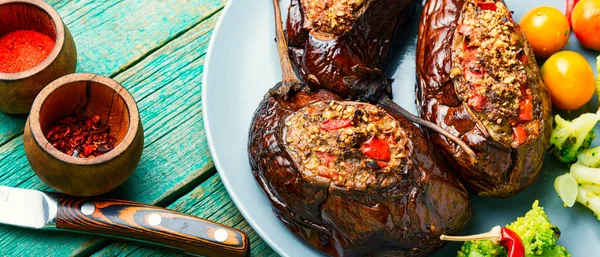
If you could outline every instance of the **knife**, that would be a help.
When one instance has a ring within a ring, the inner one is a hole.
[[[98,198],[78,198],[55,193],[45,193],[40,191],[0,186],[0,223],[15,226],[38,229],[59,229],[132,240],[182,251],[192,255],[219,256],[249,256],[249,240],[247,234],[236,229],[193,216],[150,205],[121,200],[113,200]]]

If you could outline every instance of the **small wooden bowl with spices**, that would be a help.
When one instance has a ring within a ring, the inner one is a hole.
[[[42,0],[0,0],[0,112],[11,114],[27,114],[36,96],[44,86],[61,76],[75,72],[77,60],[76,48],[72,36],[56,10]]]
[[[107,77],[93,74],[77,73],[64,76],[52,82],[41,91],[33,103],[24,131],[24,145],[27,158],[32,168],[42,181],[58,191],[75,196],[92,196],[102,194],[112,190],[119,186],[132,174],[142,155],[144,139],[143,130],[136,103],[130,93],[117,82]]]

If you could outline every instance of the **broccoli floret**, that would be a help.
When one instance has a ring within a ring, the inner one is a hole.
[[[570,256],[565,247],[555,244],[560,235],[560,231],[556,226],[551,224],[543,208],[539,206],[537,199],[533,204],[531,210],[526,213],[524,217],[518,217],[517,220],[506,226],[510,229],[517,233],[521,239],[525,248],[527,257],[539,256],[550,257],[568,257]],[[466,242],[457,253],[457,257],[503,257],[507,256],[506,250],[501,246],[495,244],[488,240],[482,240],[480,241],[470,241]]]
[[[503,257],[508,255],[505,248],[499,245],[495,244],[491,241],[487,240],[478,240],[476,241],[469,241],[465,242],[457,254],[457,257]]]
[[[560,235],[560,231],[555,225],[551,224],[549,219],[543,208],[539,206],[539,202],[536,200],[533,204],[531,210],[526,213],[524,217],[518,217],[517,220],[507,226],[510,229],[519,235],[525,247],[526,252],[526,256],[537,256],[541,255],[548,250],[552,250],[557,246],[556,243]]]
[[[555,257],[566,256],[570,256],[570,255],[564,246],[558,245],[553,249],[544,251],[544,253],[539,257]]]
[[[555,116],[555,125],[552,130],[552,135],[550,140],[551,150],[561,163],[570,164],[575,162],[579,153],[588,148],[595,137],[594,128],[600,117],[594,113],[586,113],[571,121],[564,120],[558,115]]]

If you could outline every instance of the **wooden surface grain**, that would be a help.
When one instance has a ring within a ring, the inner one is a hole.
[[[229,198],[215,171],[208,149],[203,125],[201,105],[201,82],[206,52],[211,33],[225,3],[221,0],[159,1],[155,0],[89,1],[47,0],[59,13],[73,34],[78,50],[78,72],[91,72],[113,77],[131,92],[138,105],[146,137],[143,156],[137,169],[125,184],[105,196],[164,206],[233,226],[246,232],[251,236],[252,256],[274,255],[273,251],[261,240],[243,219]],[[0,256],[50,256],[93,255],[106,256],[124,255],[147,256],[172,256],[174,252],[148,247],[133,243],[123,243],[95,236],[68,233],[30,230],[0,225]],[[23,128],[26,117],[0,115],[0,185],[52,191],[37,178],[29,166],[23,148]]]

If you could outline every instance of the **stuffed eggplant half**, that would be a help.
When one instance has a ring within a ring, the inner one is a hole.
[[[471,216],[471,205],[466,190],[437,154],[419,129],[413,124],[393,110],[363,102],[343,101],[339,96],[324,89],[316,90],[306,86],[297,79],[290,64],[279,12],[278,0],[274,0],[277,31],[277,42],[282,66],[283,80],[267,93],[255,112],[250,126],[248,151],[251,168],[258,183],[272,203],[275,215],[294,233],[317,249],[334,256],[390,255],[397,256],[425,256],[441,248],[445,244],[438,239],[441,234],[455,234],[462,229]]]
[[[389,50],[395,36],[414,13],[415,0],[292,0],[286,25],[287,39],[292,62],[298,72],[309,84],[328,89],[344,98],[353,98],[353,94],[343,82],[345,77],[358,75],[356,69],[384,70],[389,60]],[[391,88],[387,87],[387,94],[391,94]]]
[[[466,190],[440,159],[417,127],[395,113],[368,103],[343,101],[328,91],[310,92],[299,91],[288,96],[288,101],[275,94],[267,94],[254,115],[250,129],[249,152],[251,166],[258,183],[272,202],[276,216],[284,222],[288,228],[314,247],[328,254],[336,256],[361,256],[369,254],[391,254],[395,256],[425,256],[442,247],[443,243],[438,239],[441,234],[459,232],[470,218],[471,208]]]
[[[550,97],[546,86],[543,82],[532,49],[503,1],[487,0],[428,0],[424,7],[419,30],[417,54],[417,105],[421,117],[437,124],[466,142],[477,155],[475,163],[453,142],[430,130],[428,135],[436,145],[440,147],[461,180],[467,187],[482,196],[495,197],[509,197],[530,185],[538,176],[551,133],[552,119]]]

